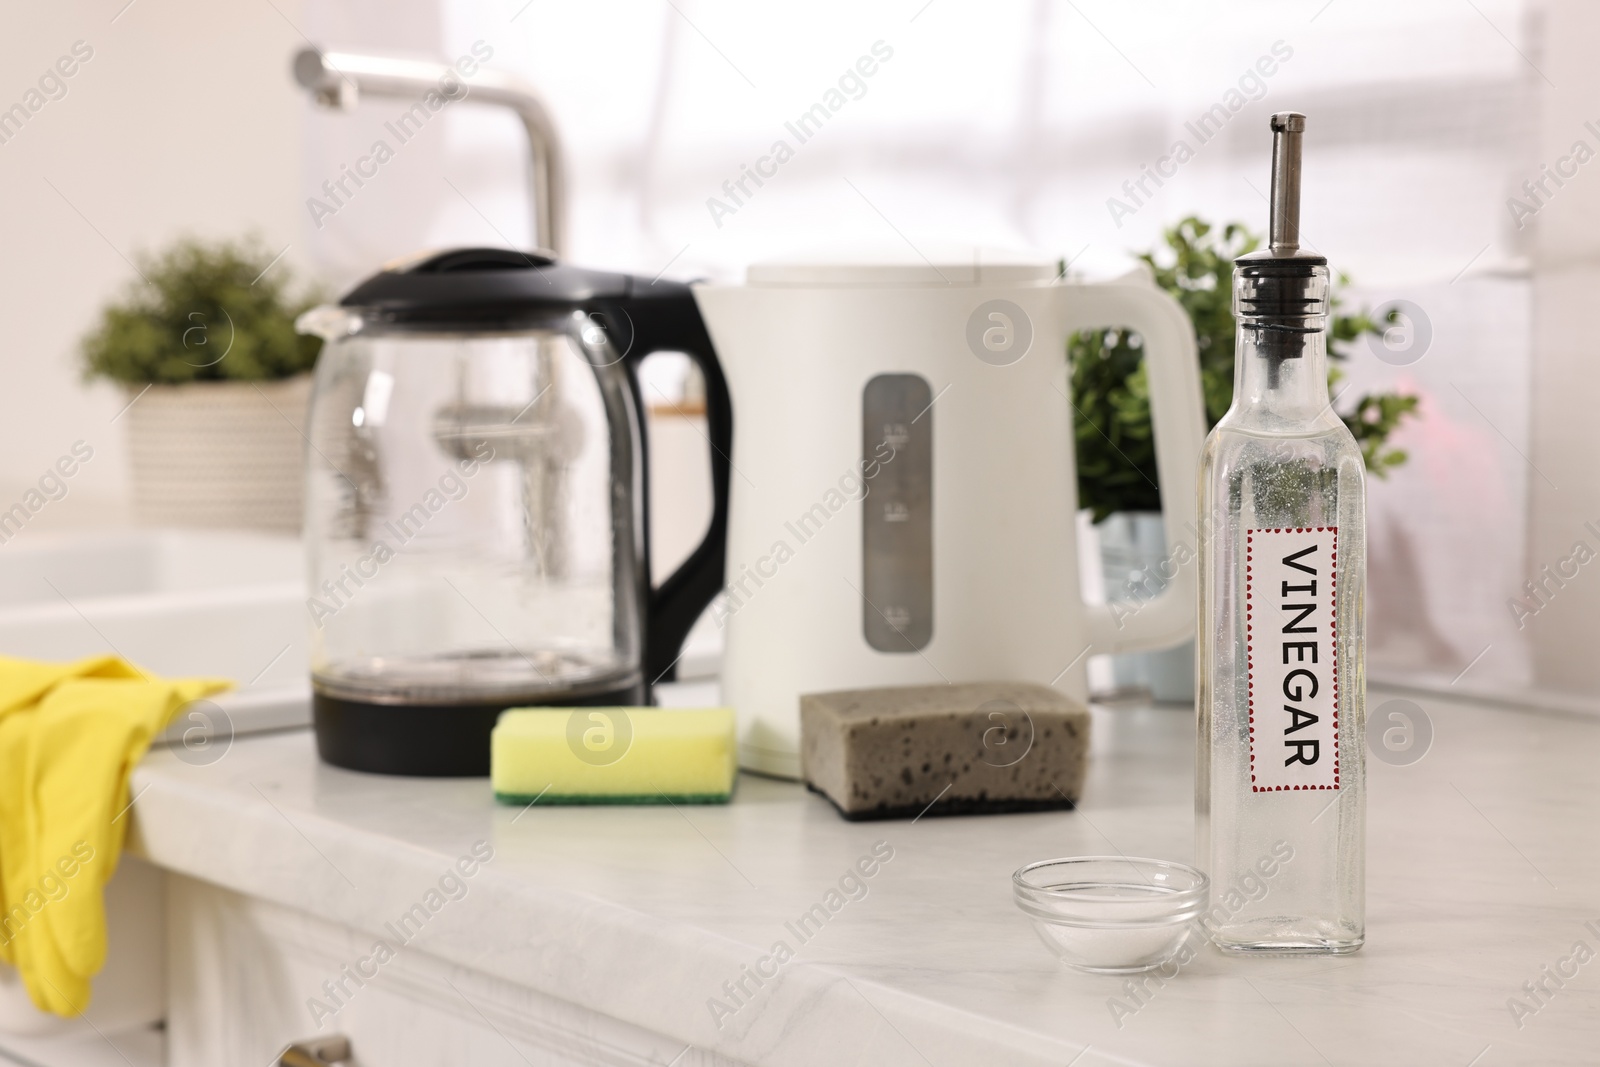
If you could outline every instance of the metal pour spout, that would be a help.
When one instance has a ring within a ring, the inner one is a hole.
[[[443,64],[348,53],[326,53],[307,48],[296,55],[293,64],[295,78],[324,107],[339,110],[351,108],[362,95],[415,101],[451,82],[466,88],[466,100],[510,108],[517,113],[527,135],[530,158],[529,181],[534,245],[559,257],[565,250],[565,189],[564,156],[558,131],[541,97],[526,83],[502,72],[482,68],[469,79],[461,77],[453,67]]]
[[[1302,152],[1302,141],[1306,120],[1303,114],[1291,112],[1273,114],[1271,121],[1273,136],[1272,171],[1270,205],[1269,249],[1274,255],[1295,254],[1299,251]]]

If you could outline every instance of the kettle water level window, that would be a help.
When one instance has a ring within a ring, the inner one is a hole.
[[[884,653],[913,653],[927,646],[933,635],[932,457],[933,395],[928,381],[916,374],[880,374],[869,380],[862,393],[862,460],[864,465],[891,449],[894,461],[883,464],[862,502],[863,544],[862,562],[863,634],[870,647]]]

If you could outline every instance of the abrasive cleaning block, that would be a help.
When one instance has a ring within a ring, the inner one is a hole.
[[[930,815],[1011,812],[1073,807],[1080,794],[1087,768],[1090,719],[1086,708],[1046,686],[1023,683],[979,683],[971,684],[879,688],[809,694],[801,696],[801,761],[808,787],[828,798],[847,820],[863,820]]]
[[[511,709],[500,715],[491,737],[491,779],[496,799],[507,804],[703,804],[728,802],[738,773],[734,712],[727,708],[690,709],[635,707],[536,708]]]

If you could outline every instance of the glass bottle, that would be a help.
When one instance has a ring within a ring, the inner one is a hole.
[[[1326,353],[1329,275],[1325,258],[1298,248],[1300,144],[1304,115],[1275,114],[1270,248],[1239,258],[1234,271],[1234,311],[1238,322],[1234,402],[1208,438],[1202,458],[1199,491],[1203,529],[1197,658],[1196,858],[1212,879],[1205,925],[1214,944],[1227,953],[1325,954],[1354,952],[1364,942],[1364,701],[1365,471],[1360,449],[1328,400]]]

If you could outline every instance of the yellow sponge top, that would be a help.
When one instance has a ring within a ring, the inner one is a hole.
[[[735,718],[731,708],[671,709],[636,707],[534,708],[510,709],[501,715],[492,734],[491,776],[496,799],[509,804],[607,804],[720,803],[730,799],[737,773]]]

